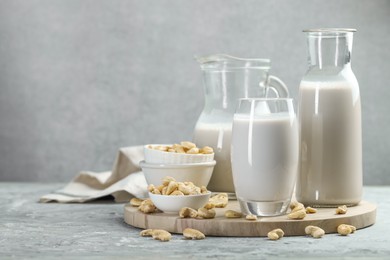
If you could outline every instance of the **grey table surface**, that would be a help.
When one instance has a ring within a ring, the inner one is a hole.
[[[0,258],[37,258],[44,259],[61,258],[77,259],[81,258],[102,259],[149,259],[160,258],[195,259],[202,258],[235,259],[263,259],[286,258],[294,259],[309,258],[339,258],[346,259],[361,258],[390,259],[390,186],[364,187],[364,200],[376,203],[378,206],[376,223],[372,226],[359,230],[354,234],[344,237],[334,234],[328,234],[319,240],[303,236],[285,237],[277,241],[271,241],[263,237],[208,237],[204,240],[193,241],[183,239],[181,235],[174,235],[170,242],[162,242],[139,236],[140,229],[134,228],[126,224],[123,219],[123,205],[106,200],[81,204],[37,203],[40,196],[62,187],[63,183],[10,183],[0,182]]]

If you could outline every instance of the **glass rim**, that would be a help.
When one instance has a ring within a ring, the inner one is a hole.
[[[311,29],[304,29],[303,32],[310,33],[352,33],[357,32],[357,30],[353,28],[315,28]]]
[[[295,99],[291,98],[240,98],[237,100],[242,101],[292,101]]]

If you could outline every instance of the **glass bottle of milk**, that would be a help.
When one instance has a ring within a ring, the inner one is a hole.
[[[208,189],[215,192],[223,192],[234,193],[234,188],[231,165],[231,141],[233,117],[239,98],[259,98],[271,95],[279,97],[288,97],[288,92],[287,88],[281,80],[274,76],[269,75],[270,65],[270,60],[266,59],[246,59],[238,58],[223,54],[217,54],[204,57],[197,57],[197,60],[200,64],[203,75],[205,98],[205,102],[203,110],[194,129],[193,140],[199,147],[210,146],[214,149],[216,164],[209,184]]]
[[[307,205],[326,207],[341,205],[355,205],[360,202],[362,194],[362,144],[361,121],[361,106],[358,82],[351,68],[351,53],[354,29],[333,28],[329,29],[317,29],[303,30],[307,35],[309,54],[309,67],[300,84],[298,114],[300,125],[300,148],[299,171],[296,189],[297,200]]]

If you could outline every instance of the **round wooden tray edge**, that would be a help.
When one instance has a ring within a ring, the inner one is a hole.
[[[128,204],[124,205],[124,221],[128,224],[134,227],[144,229],[149,228],[158,229],[164,229],[172,233],[182,234],[183,230],[188,227],[198,229],[206,235],[211,236],[241,237],[266,236],[269,231],[275,228],[281,228],[285,231],[285,236],[300,236],[305,235],[304,228],[308,225],[314,225],[319,226],[324,229],[326,233],[337,233],[337,226],[341,224],[348,224],[353,225],[358,229],[365,228],[375,224],[377,207],[376,205],[363,200],[358,206],[350,207],[346,215],[337,215],[333,213],[335,209],[319,209],[318,214],[311,214],[302,220],[291,220],[284,216],[260,218],[256,221],[248,221],[243,218],[237,219],[228,219],[222,216],[225,210],[238,207],[233,203],[229,203],[228,207],[223,209],[217,209],[217,217],[213,219],[201,219],[181,218],[176,215],[163,213],[145,214]],[[329,218],[323,217],[325,213]]]

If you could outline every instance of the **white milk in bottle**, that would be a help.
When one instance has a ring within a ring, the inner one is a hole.
[[[314,29],[306,30],[309,50],[309,67],[301,82],[299,90],[299,102],[298,113],[300,125],[300,153],[299,172],[296,189],[297,200],[307,205],[323,207],[334,207],[340,205],[355,205],[360,202],[362,195],[362,144],[361,121],[361,106],[358,82],[352,71],[350,62],[351,58],[352,41],[354,29],[336,28],[329,29]]]

